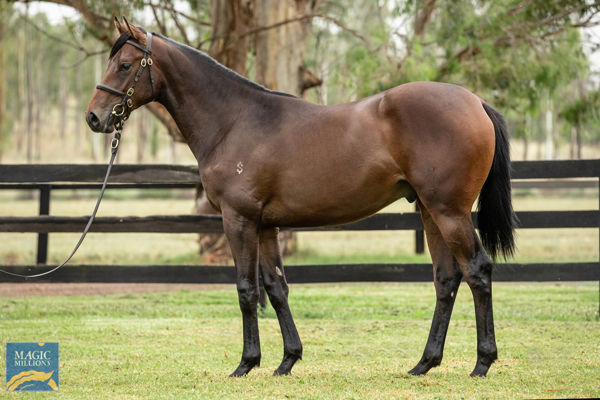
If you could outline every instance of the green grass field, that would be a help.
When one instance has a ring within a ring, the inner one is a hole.
[[[473,304],[469,290],[465,285],[461,288],[450,327],[443,364],[424,377],[413,377],[406,373],[419,359],[426,339],[435,300],[432,284],[363,284],[291,285],[290,302],[304,346],[304,359],[297,364],[289,377],[271,377],[282,356],[282,344],[276,317],[270,306],[261,315],[262,365],[244,378],[231,379],[226,376],[238,365],[242,345],[241,320],[234,287],[221,285],[211,290],[136,295],[0,298],[0,332],[2,365],[7,341],[56,341],[60,343],[60,392],[52,397],[70,399],[160,399],[225,398],[272,399],[479,398],[560,398],[600,396],[600,322],[598,318],[598,283],[548,284],[495,284],[494,301],[499,359],[485,379],[468,377],[475,363],[476,349]],[[20,393],[19,398],[41,398],[35,394]],[[5,382],[4,368],[0,368],[0,381]]]

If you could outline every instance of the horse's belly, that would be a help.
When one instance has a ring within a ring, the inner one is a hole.
[[[295,227],[302,227],[335,225],[353,222],[367,217],[375,213],[391,203],[403,197],[413,201],[415,195],[413,190],[405,180],[395,181],[392,185],[380,183],[373,183],[366,187],[358,188],[352,191],[335,190],[334,183],[325,188],[321,188],[320,194],[313,193],[313,196],[302,196],[291,198],[274,199],[265,206],[262,215],[262,226]]]

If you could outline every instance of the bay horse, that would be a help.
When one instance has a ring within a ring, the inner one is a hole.
[[[86,110],[86,119],[92,131],[110,133],[135,109],[154,100],[164,105],[176,122],[198,162],[201,180],[211,204],[222,214],[224,230],[234,257],[237,290],[243,321],[243,350],[240,364],[230,376],[243,376],[261,362],[257,310],[260,274],[282,331],[284,358],[273,375],[287,375],[302,356],[302,346],[288,303],[288,289],[278,243],[278,227],[303,227],[350,223],[368,216],[400,198],[417,201],[432,258],[436,306],[423,356],[409,374],[421,375],[440,364],[451,313],[459,285],[464,277],[473,294],[477,335],[477,361],[471,376],[484,376],[497,357],[492,308],[492,261],[500,252],[506,257],[513,254],[516,220],[511,203],[510,166],[508,135],[503,117],[479,97],[459,86],[429,82],[408,83],[351,103],[327,106],[317,105],[284,93],[269,90],[231,71],[202,52],[114,18],[119,37],[112,50],[106,71]],[[478,196],[480,242],[471,217],[472,206]]]

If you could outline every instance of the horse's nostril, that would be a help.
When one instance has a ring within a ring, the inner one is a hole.
[[[87,119],[88,123],[92,129],[99,129],[101,124],[99,119],[95,113],[91,111],[89,111]]]

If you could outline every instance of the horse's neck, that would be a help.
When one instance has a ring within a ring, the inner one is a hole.
[[[173,49],[163,71],[165,82],[158,100],[165,106],[173,118],[199,163],[201,164],[207,156],[231,129],[236,118],[242,110],[248,109],[249,105],[252,101],[252,97],[243,92],[252,89],[241,87],[239,83],[227,76],[226,71],[207,64],[206,68],[198,64],[198,60],[189,59],[189,55]]]

